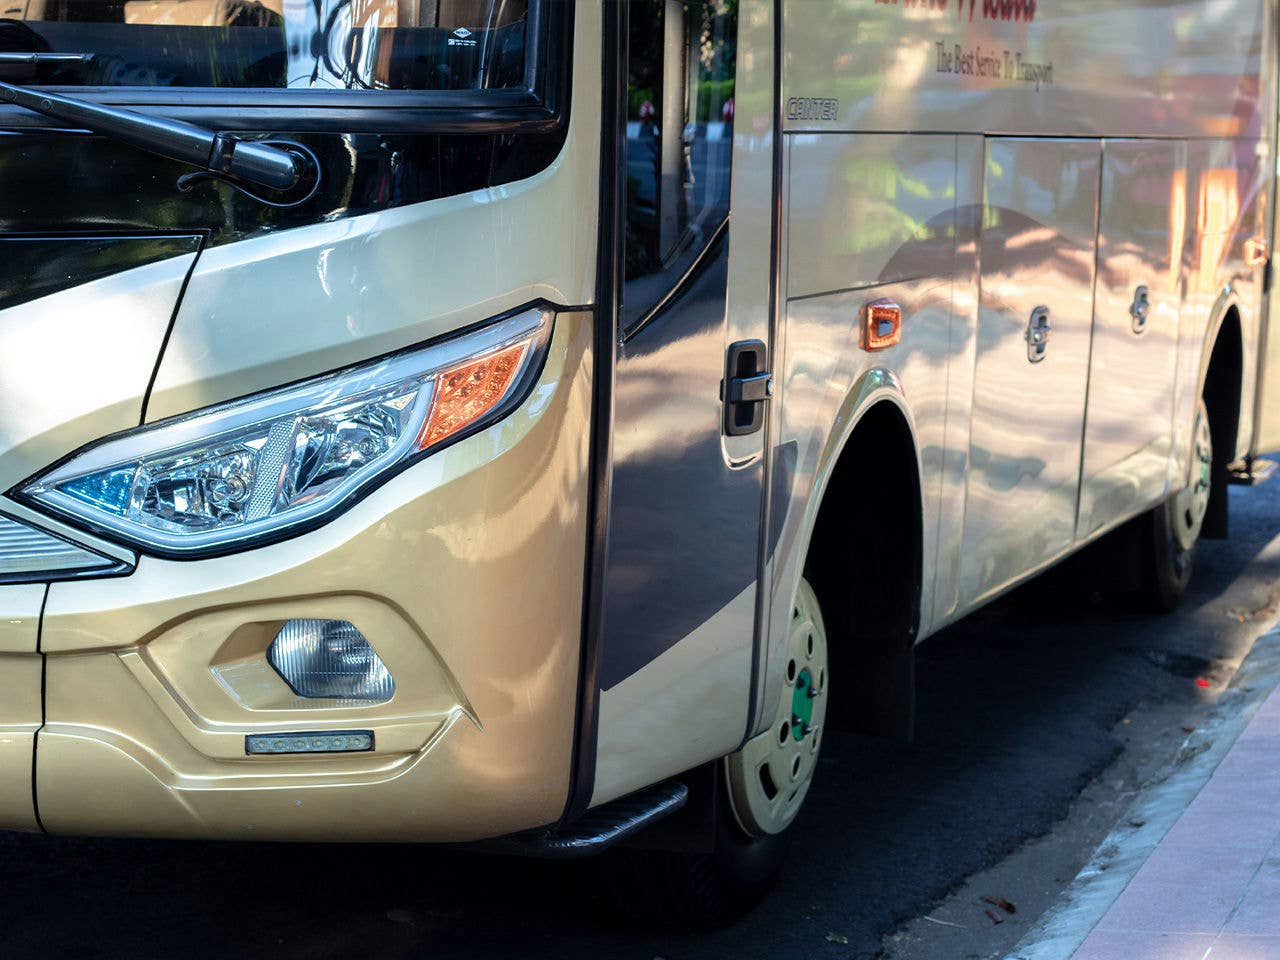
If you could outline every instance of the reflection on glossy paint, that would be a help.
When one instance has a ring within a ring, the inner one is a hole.
[[[1238,172],[1233,168],[1209,168],[1200,174],[1196,232],[1199,239],[1199,256],[1198,289],[1205,291],[1213,288],[1222,259],[1233,239],[1230,232],[1235,225],[1240,211]]]
[[[1187,170],[1185,166],[1173,172],[1169,189],[1168,215],[1169,223],[1168,280],[1170,289],[1175,288],[1181,275],[1187,220]]]

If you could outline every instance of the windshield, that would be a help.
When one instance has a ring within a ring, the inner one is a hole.
[[[531,0],[0,0],[0,53],[93,53],[92,59],[78,63],[43,63],[21,78],[9,67],[2,79],[39,84],[140,87],[186,87],[389,90],[476,90],[525,86],[526,28]]]

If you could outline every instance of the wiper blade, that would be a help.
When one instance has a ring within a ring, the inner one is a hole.
[[[318,176],[318,170],[312,170],[311,153],[301,148],[293,150],[271,143],[242,139],[178,120],[155,117],[71,97],[0,82],[0,99],[41,114],[165,157],[200,167],[209,174],[233,183],[238,180],[280,191],[291,190],[309,176]],[[50,58],[51,54],[21,54],[25,57]]]
[[[29,66],[83,64],[92,61],[94,55],[90,53],[65,53],[32,51],[34,52],[0,52],[0,66]]]

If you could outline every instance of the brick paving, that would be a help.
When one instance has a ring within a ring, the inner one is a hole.
[[[1075,953],[1071,960],[1280,960],[1280,692],[1278,688],[1262,705],[1209,780]]]

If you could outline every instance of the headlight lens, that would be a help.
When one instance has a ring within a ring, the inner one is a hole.
[[[86,449],[17,491],[17,497],[158,554],[189,555],[238,549],[333,514],[371,484],[413,460],[500,417],[520,401],[537,372],[550,332],[551,314],[535,308],[460,337],[120,435]]]

